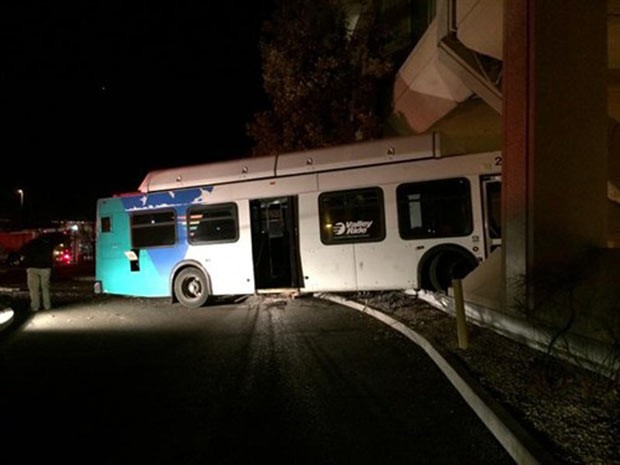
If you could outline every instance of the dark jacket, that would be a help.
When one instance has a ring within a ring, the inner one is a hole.
[[[24,245],[21,251],[24,266],[28,268],[51,268],[53,264],[53,253],[55,245],[51,240],[45,237],[38,237]]]

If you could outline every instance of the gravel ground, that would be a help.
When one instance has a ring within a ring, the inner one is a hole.
[[[480,384],[516,418],[561,464],[576,465],[586,464],[615,465],[620,463],[620,386],[608,378],[578,367],[508,339],[490,330],[469,325],[469,346],[467,350],[458,349],[455,319],[415,297],[398,292],[345,294],[346,297],[388,314],[422,335],[440,349],[454,355]]]
[[[469,326],[469,348],[465,350],[458,349],[455,322],[453,318],[415,297],[398,292],[342,294],[342,295],[384,312],[418,332],[441,350],[452,354],[475,379],[521,423],[561,464],[574,465],[620,465],[620,386],[609,379],[517,343],[486,329],[474,326]],[[93,298],[92,283],[88,280],[64,279],[53,280],[52,293],[53,305],[60,306]],[[0,309],[10,305],[18,312],[16,319],[23,318],[28,302],[24,284],[19,291],[8,291],[6,275],[0,274]]]

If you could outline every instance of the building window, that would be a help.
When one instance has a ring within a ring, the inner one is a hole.
[[[143,248],[175,245],[176,239],[176,216],[174,210],[161,211],[144,213],[136,213],[131,216],[131,224],[132,248]]]
[[[232,203],[224,204],[192,207],[188,211],[188,239],[191,244],[219,243],[224,242],[233,242],[237,240],[239,236],[238,229],[238,216],[236,204]]]
[[[321,239],[323,243],[328,245],[335,244],[373,242],[382,241],[385,237],[385,227],[384,216],[383,193],[379,187],[324,193],[319,196],[319,210]]]
[[[397,195],[400,237],[404,239],[418,239],[444,237],[463,236],[471,234],[473,229],[472,220],[470,185],[468,180],[463,178],[441,180],[403,184],[397,187]]]

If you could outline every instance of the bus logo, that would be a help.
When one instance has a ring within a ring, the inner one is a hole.
[[[360,220],[356,221],[339,222],[334,225],[334,235],[339,236],[345,235],[348,236],[354,236],[358,235],[367,234],[368,229],[373,225],[373,221],[367,221]]]

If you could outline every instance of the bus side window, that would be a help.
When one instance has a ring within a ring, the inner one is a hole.
[[[187,219],[188,217],[188,239],[191,244],[220,243],[225,242],[234,242],[238,240],[239,234],[237,205],[233,203],[208,205],[192,207],[188,210]]]
[[[345,243],[372,242],[382,241],[385,237],[385,227],[383,193],[379,187],[343,191],[321,193],[319,197],[319,209],[321,240],[324,244],[329,245]]]
[[[134,213],[131,217],[131,230],[132,248],[138,249],[148,247],[170,246],[176,244],[176,215],[174,210],[161,210],[161,211],[141,213]]]
[[[470,186],[469,181],[465,178],[456,178],[403,184],[397,187],[397,195],[399,226],[399,232],[402,239],[417,239],[443,237],[465,236],[471,234],[473,227]]]

